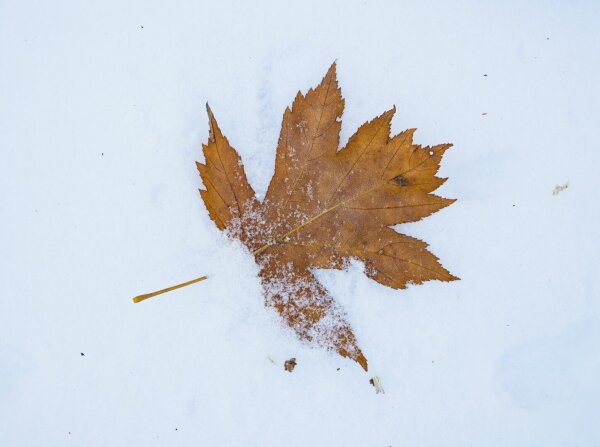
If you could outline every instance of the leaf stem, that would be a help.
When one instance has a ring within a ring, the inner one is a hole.
[[[133,303],[138,303],[149,298],[168,292],[174,290],[185,287],[192,284],[203,281],[209,277],[207,276],[203,276],[198,278],[166,288],[150,293],[137,296],[133,298]]]

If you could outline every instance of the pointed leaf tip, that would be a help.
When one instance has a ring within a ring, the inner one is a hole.
[[[366,358],[362,353],[357,357],[356,361],[364,370],[366,373],[368,370],[368,363]]]
[[[211,109],[208,102],[206,102],[206,108],[207,114],[209,118],[209,141],[214,143],[215,139],[215,130],[218,130],[218,125]]]
[[[383,113],[383,115],[387,118],[389,117],[390,122],[396,112],[396,109],[395,104],[394,106]]]
[[[215,120],[214,115],[210,106],[208,102],[206,102],[206,108],[207,114],[209,118],[209,120]]]
[[[327,71],[321,83],[330,78],[334,78],[332,79],[337,82],[337,64],[335,60],[330,66]]]

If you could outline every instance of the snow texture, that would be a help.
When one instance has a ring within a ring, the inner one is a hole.
[[[556,2],[276,1],[51,1],[0,1],[0,190],[0,284],[0,446],[459,446],[599,446],[600,379],[599,138],[600,3],[593,1]],[[392,133],[415,126],[418,144],[455,143],[444,159],[441,175],[451,177],[439,193],[458,200],[453,206],[399,230],[427,241],[432,250],[461,281],[413,286],[399,292],[370,281],[356,262],[345,271],[320,271],[316,273],[346,312],[370,366],[368,375],[355,363],[299,341],[265,305],[257,267],[248,252],[215,229],[197,193],[201,183],[194,165],[209,134],[204,102],[209,101],[224,133],[241,154],[250,181],[262,198],[272,174],[282,114],[297,92],[317,84],[333,60],[338,60],[338,76],[346,102],[341,139],[342,146],[359,125],[396,104]],[[134,306],[132,296],[207,274],[208,280]],[[386,394],[378,394],[368,380],[377,375]],[[283,369],[285,359],[298,359],[293,374]],[[568,183],[569,188],[553,196],[554,186]]]

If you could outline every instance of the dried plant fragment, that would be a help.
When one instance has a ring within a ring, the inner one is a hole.
[[[570,186],[569,183],[569,181],[567,181],[567,182],[561,185],[559,184],[556,185],[552,193],[552,195],[556,196],[565,190]]]
[[[292,358],[290,359],[285,361],[284,364],[284,369],[289,372],[292,372],[297,364],[296,359],[297,358]]]
[[[376,392],[376,394],[385,394],[385,391],[381,383],[381,379],[376,375],[369,380],[369,383],[375,388]]]

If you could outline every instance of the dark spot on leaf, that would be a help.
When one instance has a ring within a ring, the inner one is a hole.
[[[401,175],[398,176],[394,178],[394,180],[399,186],[404,186],[408,185],[408,180],[404,177]]]

